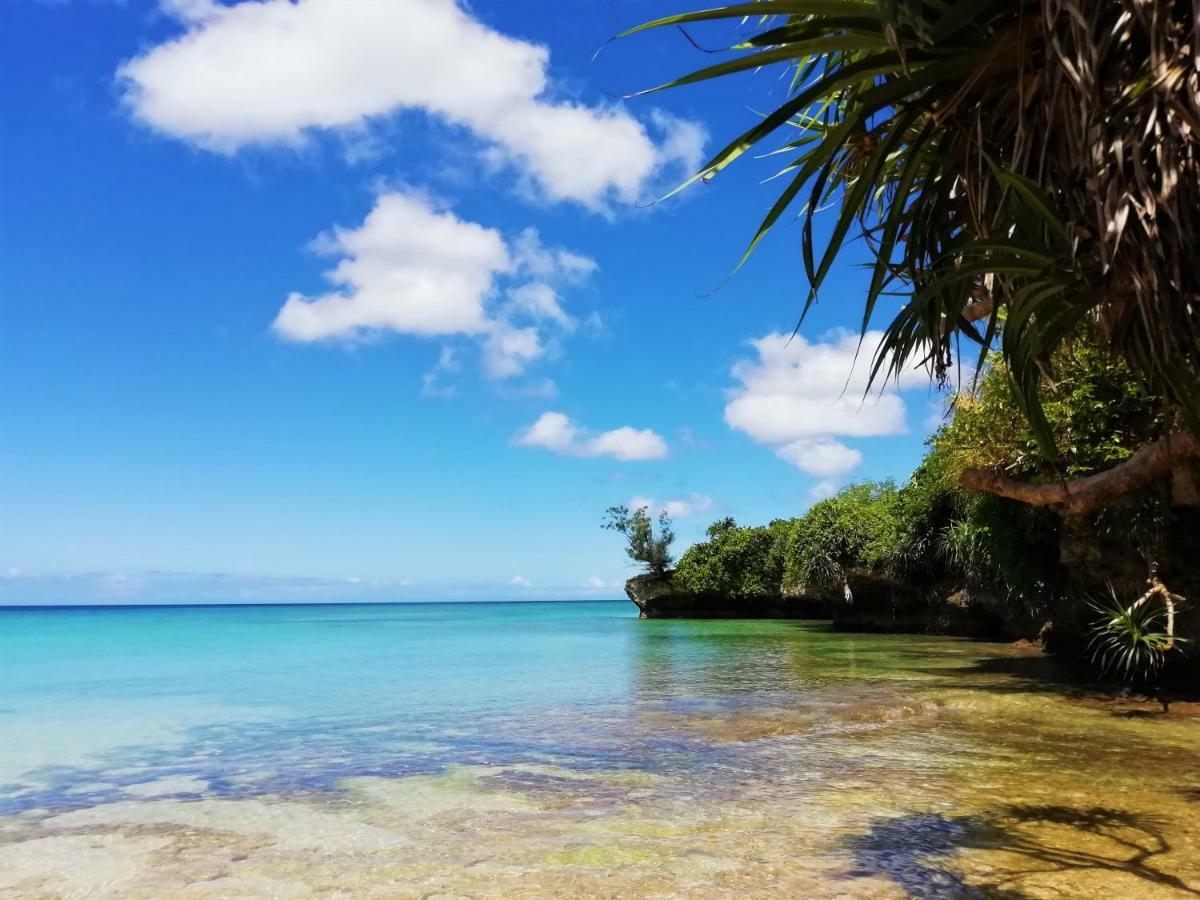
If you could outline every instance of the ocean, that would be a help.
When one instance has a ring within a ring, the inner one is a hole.
[[[18,609],[0,609],[0,896],[770,896],[1189,896],[1200,892],[1200,719],[1106,708],[1045,680],[1042,663],[1011,647],[941,637],[841,634],[816,621],[641,621],[627,602]]]

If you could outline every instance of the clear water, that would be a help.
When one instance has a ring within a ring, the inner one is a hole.
[[[541,896],[1200,896],[1200,719],[1089,707],[1050,684],[1011,648],[942,638],[835,634],[817,622],[639,622],[624,603],[383,605],[0,611],[0,896]]]

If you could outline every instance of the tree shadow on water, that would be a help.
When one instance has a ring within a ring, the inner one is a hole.
[[[1029,879],[1059,873],[1107,872],[1140,880],[1145,891],[1154,887],[1200,897],[1199,888],[1155,867],[1156,858],[1171,850],[1155,818],[1102,807],[1082,809],[1049,805],[1009,805],[980,816],[947,816],[936,814],[916,814],[874,821],[865,833],[845,837],[841,846],[853,854],[854,865],[845,878],[888,877],[913,898],[1000,898],[1006,900],[1027,897],[1021,886]],[[953,869],[953,860],[962,850],[996,851],[1006,854],[969,878]],[[1116,896],[1120,886],[1114,883],[1112,896]],[[1122,878],[1125,888],[1132,883]]]

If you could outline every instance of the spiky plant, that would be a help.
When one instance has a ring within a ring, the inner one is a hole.
[[[786,155],[781,193],[752,238],[747,255],[788,210],[799,212],[804,270],[810,284],[799,318],[815,303],[840,249],[856,230],[864,236],[876,259],[861,318],[864,332],[883,296],[902,296],[874,360],[872,378],[888,377],[921,362],[944,379],[959,339],[1001,349],[1019,401],[1043,449],[1053,458],[1054,446],[1040,406],[1040,390],[1051,354],[1089,323],[1153,393],[1167,398],[1194,435],[1200,435],[1200,264],[1200,0],[760,0],[662,18],[626,32],[716,20],[750,23],[753,31],[729,48],[734,57],[663,85],[658,90],[773,65],[793,67],[788,98],[713,156],[692,179],[708,179],[789,125],[790,137],[769,150]],[[817,247],[813,228],[821,209],[836,208],[828,241]]]
[[[1151,681],[1161,668],[1168,652],[1178,647],[1182,640],[1173,634],[1174,603],[1169,599],[1165,605],[1151,604],[1153,590],[1128,606],[1120,601],[1110,585],[1110,597],[1105,601],[1092,603],[1092,607],[1099,616],[1092,629],[1088,649],[1092,659],[1104,673],[1132,682]]]
[[[952,568],[963,574],[981,579],[989,574],[992,564],[988,550],[988,534],[986,526],[981,526],[967,518],[955,518],[945,525],[939,536],[939,550],[941,555]]]

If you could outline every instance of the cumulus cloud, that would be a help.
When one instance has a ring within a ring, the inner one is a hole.
[[[521,375],[553,345],[554,334],[574,331],[575,321],[562,304],[561,289],[584,282],[597,268],[592,259],[564,249],[544,246],[535,229],[525,229],[510,241],[493,229],[464,220],[414,191],[393,191],[382,194],[359,227],[335,227],[312,241],[313,251],[336,260],[325,274],[333,289],[314,297],[292,292],[272,323],[276,334],[289,341],[361,340],[389,332],[427,337],[468,336],[479,342],[484,374],[499,381]],[[446,375],[458,372],[461,364],[453,347],[444,346],[435,366],[423,377],[424,393],[439,397],[453,391],[443,383]]]
[[[500,233],[433,207],[427,199],[415,194],[393,192],[378,196],[375,206],[358,229],[337,227],[319,236],[312,245],[316,252],[339,259],[326,276],[336,290],[313,298],[291,293],[275,319],[274,328],[284,338],[301,342],[358,336],[384,330],[420,335],[473,334],[489,330],[484,307],[492,291],[496,276],[512,267],[510,256]]]
[[[413,109],[468,130],[481,141],[488,161],[513,166],[545,196],[603,210],[612,202],[636,201],[656,172],[699,165],[705,136],[701,126],[655,112],[645,124],[616,104],[589,105],[557,96],[548,73],[550,51],[544,46],[501,34],[475,19],[455,0],[268,0],[227,5],[210,0],[167,0],[163,7],[183,25],[183,33],[149,49],[120,66],[117,79],[132,115],[152,128],[211,151],[229,154],[249,145],[301,145],[312,131],[335,132],[361,143],[372,121]]]
[[[685,497],[679,497],[666,500],[661,503],[652,497],[636,496],[630,499],[627,505],[631,510],[646,509],[649,515],[656,516],[663,512],[674,518],[684,518],[702,513],[711,509],[714,504],[710,497],[697,493],[693,493]]]
[[[811,342],[800,336],[772,333],[751,342],[757,358],[738,362],[731,372],[741,386],[731,391],[724,415],[728,425],[775,449],[777,455],[811,475],[824,479],[822,490],[861,463],[863,454],[839,441],[839,437],[866,437],[902,434],[907,430],[906,408],[900,392],[928,385],[927,375],[919,371],[906,374],[899,380],[866,394],[870,359],[883,334],[870,331],[859,345],[859,335],[839,330],[826,335],[823,340]]]
[[[533,424],[516,435],[514,441],[518,446],[538,447],[562,455],[585,457],[607,456],[622,461],[651,460],[665,458],[668,454],[668,446],[661,436],[649,429],[637,429],[626,426],[598,433],[592,433],[578,426],[565,414],[558,412],[545,412]]]
[[[860,451],[849,447],[829,437],[822,436],[814,438],[802,438],[784,445],[776,450],[777,455],[808,474],[820,477],[828,477],[843,474],[856,468],[862,462],[862,455]]]
[[[533,588],[533,583],[519,573],[511,578],[509,584],[512,586],[523,588]]]

